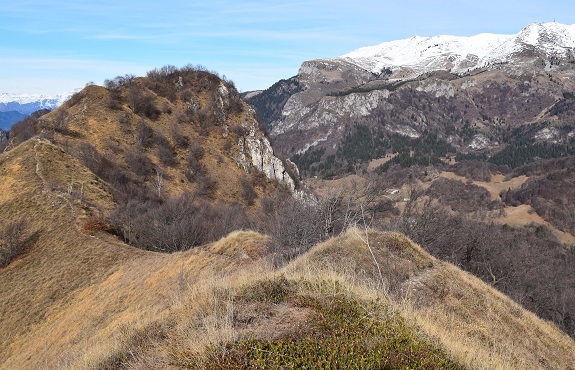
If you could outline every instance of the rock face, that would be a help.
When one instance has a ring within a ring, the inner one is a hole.
[[[252,112],[252,119],[243,125],[247,134],[240,137],[238,143],[240,150],[240,154],[236,161],[248,173],[251,167],[263,173],[271,180],[275,180],[284,185],[293,192],[295,189],[295,183],[281,160],[275,156],[271,144],[262,131],[257,129],[257,122],[253,116],[254,113]]]
[[[323,157],[338,153],[346,137],[358,125],[367,126],[373,135],[388,139],[395,134],[408,138],[423,138],[432,133],[461,153],[492,155],[506,146],[510,130],[537,122],[550,130],[530,133],[529,140],[552,142],[565,142],[570,140],[575,112],[575,26],[548,23],[529,25],[515,35],[499,35],[483,34],[472,37],[438,36],[434,37],[415,37],[360,49],[337,58],[303,62],[297,76],[278,82],[267,90],[246,97],[269,130],[277,151],[287,157],[304,154],[311,149],[323,151]]]
[[[272,147],[268,139],[264,137],[258,137],[252,131],[246,139],[247,146],[251,159],[252,164],[257,170],[263,172],[269,179],[276,180],[288,186],[292,190],[294,190],[294,182],[288,174],[281,160],[274,156]]]

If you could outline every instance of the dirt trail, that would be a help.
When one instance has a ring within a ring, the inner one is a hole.
[[[37,138],[33,148],[34,152],[34,156],[36,161],[35,172],[42,182],[44,188],[43,193],[49,197],[54,196],[62,200],[67,204],[73,218],[75,227],[79,231],[81,231],[81,227],[78,223],[78,216],[74,207],[74,206],[66,194],[62,192],[55,189],[51,189],[45,177],[42,172],[42,165],[38,147],[41,145],[53,145],[43,141]]]

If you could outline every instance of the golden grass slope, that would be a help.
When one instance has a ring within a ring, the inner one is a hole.
[[[284,268],[277,271],[262,262],[254,273],[254,265],[218,279],[211,277],[202,284],[194,285],[173,309],[163,328],[157,326],[145,328],[138,336],[138,345],[120,347],[114,359],[107,358],[105,364],[122,364],[130,368],[164,367],[169,368],[227,368],[216,364],[223,358],[240,353],[246,340],[256,340],[251,344],[263,343],[264,348],[274,348],[273,343],[286,338],[296,338],[299,328],[307,326],[314,309],[294,302],[305,297],[319,300],[344,298],[369,309],[370,315],[389,316],[390,310],[411,324],[409,338],[439,346],[461,367],[473,369],[573,369],[575,361],[575,343],[553,325],[539,319],[479,280],[446,263],[434,259],[402,235],[352,229],[345,234],[317,246]],[[258,363],[255,359],[243,358],[240,363]],[[273,358],[281,358],[286,353],[278,352]],[[293,340],[303,346],[310,342]],[[125,353],[134,353],[132,358]]]
[[[377,288],[380,278],[368,247],[372,249],[380,265],[387,297],[401,314],[419,325],[425,333],[438,340],[457,361],[473,369],[575,369],[575,342],[549,322],[544,322],[480,280],[449,264],[433,258],[402,235],[352,229],[342,236],[318,246],[287,267],[296,274],[302,274],[311,280],[321,276],[336,276],[339,281],[343,280],[346,288],[373,297],[381,294]]]
[[[114,338],[124,328],[136,328],[159,319],[176,302],[187,287],[187,281],[202,280],[201,275],[223,273],[235,264],[243,264],[258,258],[263,254],[258,248],[263,248],[266,237],[252,233],[237,235],[212,246],[213,251],[208,247],[170,255],[142,251],[128,246],[104,234],[93,237],[82,232],[83,221],[93,211],[92,206],[97,203],[99,209],[105,209],[112,199],[101,182],[74,159],[47,142],[31,140],[0,156],[0,215],[0,227],[17,217],[24,217],[28,220],[27,250],[0,272],[0,367],[7,369],[61,368],[70,365],[86,368],[77,362],[96,350],[101,358],[114,350]],[[50,186],[72,180],[66,174],[74,174],[74,183],[84,183],[82,200],[67,193],[67,186]],[[230,252],[247,242],[251,241],[240,256]]]
[[[303,296],[321,300],[340,296],[376,311],[397,313],[413,327],[409,335],[440,347],[461,366],[473,369],[573,369],[575,362],[575,342],[552,325],[539,319],[487,285],[451,265],[434,259],[404,236],[361,229],[352,229],[315,247],[282,269],[274,269],[266,258],[266,237],[250,231],[236,232],[211,245],[169,255],[143,251],[128,246],[105,234],[89,235],[82,232],[82,221],[93,212],[92,203],[104,210],[111,200],[104,185],[73,158],[47,142],[31,140],[0,156],[0,226],[19,216],[27,217],[29,223],[27,249],[8,266],[0,270],[0,369],[182,368],[198,366],[209,368],[208,355],[246,339],[266,340],[290,336],[306,323],[314,308],[291,304],[272,295],[266,301],[250,299],[269,282],[285,282],[294,298]],[[69,171],[74,173],[74,183],[85,183],[82,199],[66,191],[69,187],[50,184],[70,182]]]

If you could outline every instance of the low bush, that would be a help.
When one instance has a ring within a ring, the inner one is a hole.
[[[109,231],[111,228],[107,221],[106,221],[105,217],[98,215],[94,215],[85,220],[82,227],[83,231],[88,234],[93,235],[100,231]]]
[[[120,206],[111,216],[109,220],[114,232],[124,238],[127,243],[142,249],[164,252],[174,252],[188,249],[215,241],[235,230],[249,227],[249,220],[243,209],[238,206],[216,202],[209,202],[192,193],[183,193],[182,195],[160,201],[147,201],[133,199]]]
[[[384,307],[368,304],[364,305],[354,300],[338,295],[330,297],[320,297],[308,295],[293,296],[275,294],[281,301],[286,302],[288,297],[290,306],[311,310],[307,322],[294,333],[277,339],[265,340],[254,338],[243,338],[229,344],[209,347],[200,367],[211,369],[282,368],[297,369],[352,369],[463,369],[463,366],[457,364],[441,349],[416,334],[416,330],[408,326],[399,315],[389,311]],[[197,368],[192,361],[190,368]],[[284,294],[290,290],[283,289]]]
[[[25,246],[27,223],[26,219],[22,218],[17,218],[10,222],[2,229],[0,229],[0,268],[9,264],[18,254],[22,252]]]

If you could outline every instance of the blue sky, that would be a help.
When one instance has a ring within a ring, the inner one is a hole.
[[[514,34],[529,23],[555,21],[567,24],[575,24],[575,5],[572,1],[495,1],[489,0],[467,1],[370,1],[366,0],[332,1],[317,0],[293,1],[256,0],[242,1],[214,0],[204,2],[168,0],[95,0],[91,1],[69,0],[0,0],[0,92],[54,94],[82,87],[89,81],[101,85],[104,79],[126,74],[144,75],[148,70],[170,64],[178,67],[200,64],[233,80],[241,91],[267,88],[277,80],[295,75],[302,61],[339,56],[361,47],[413,36],[431,36],[444,34],[468,36],[484,32]]]

